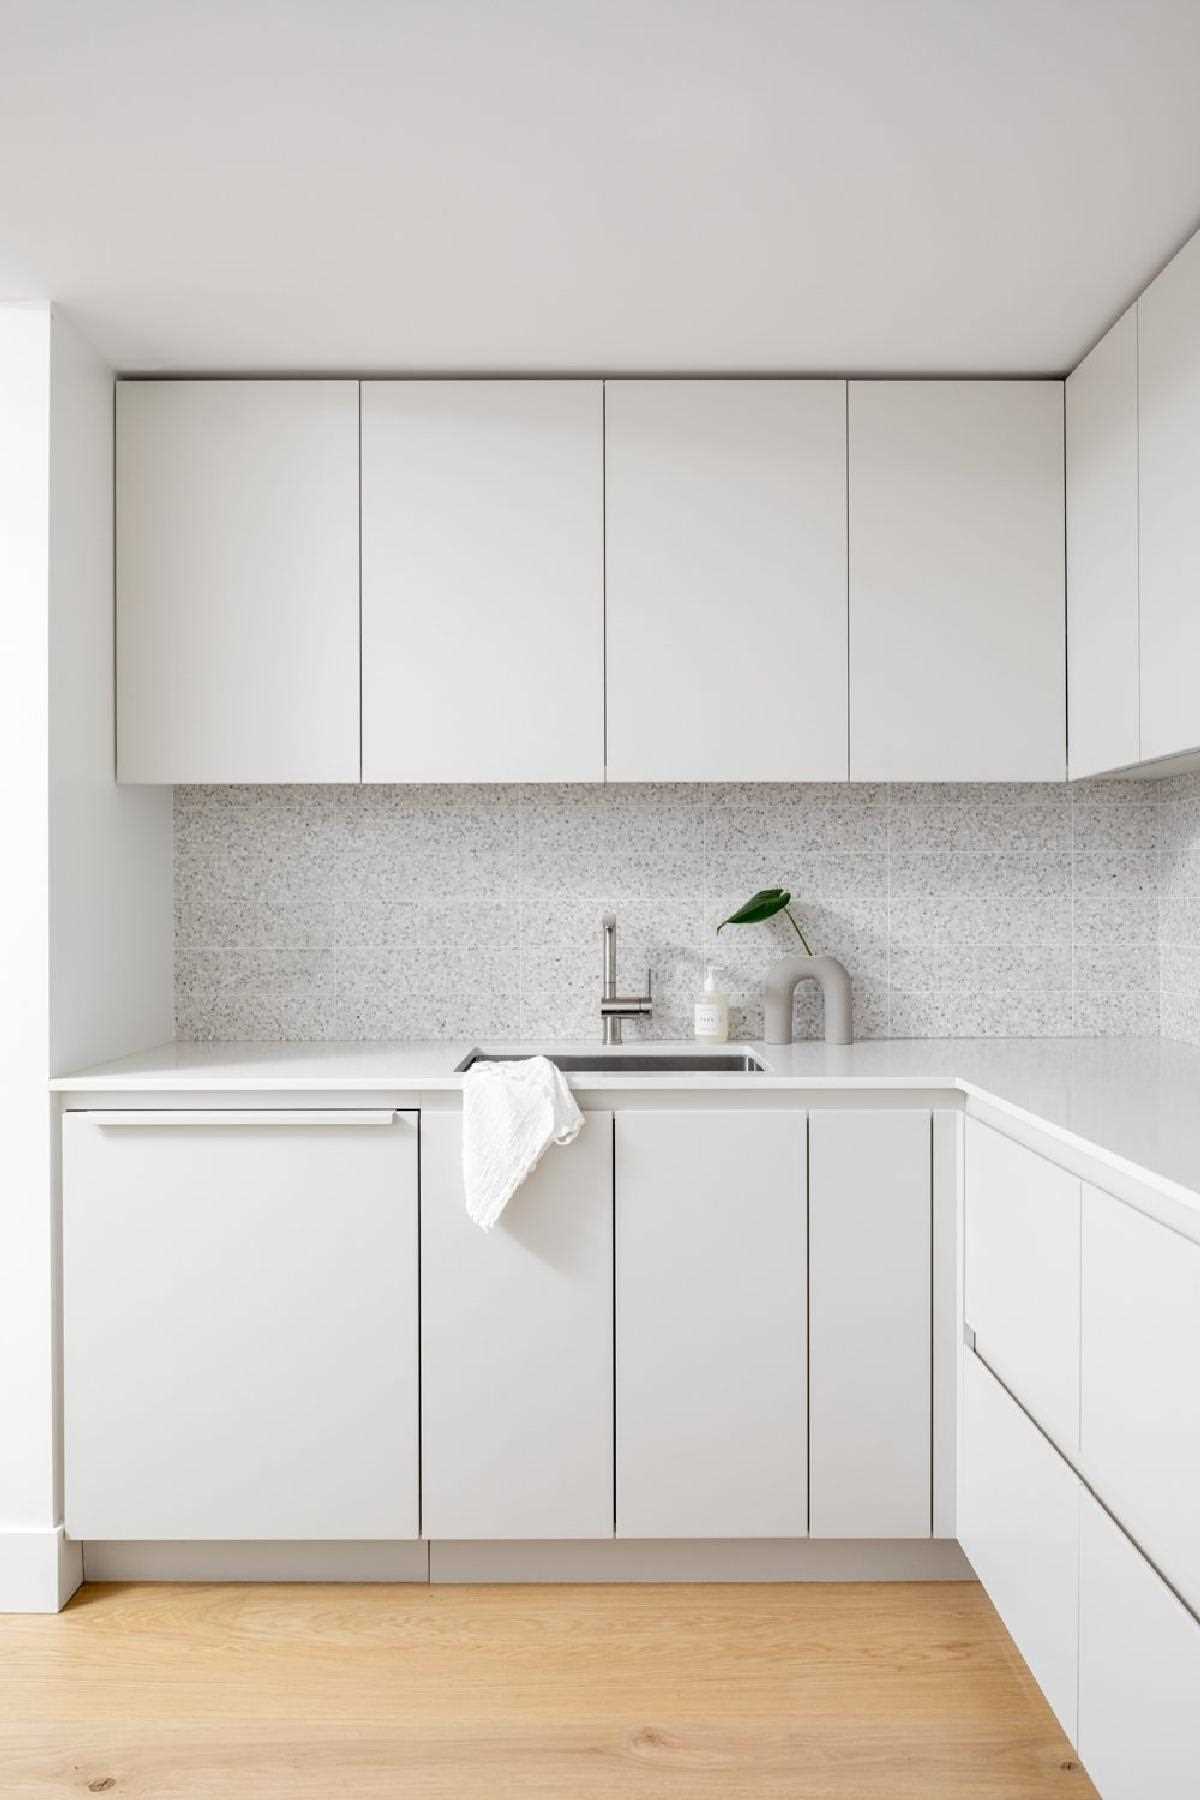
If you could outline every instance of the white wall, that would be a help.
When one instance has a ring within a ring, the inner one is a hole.
[[[0,1126],[4,1147],[0,1191],[0,1610],[53,1609],[78,1581],[78,1555],[62,1542],[59,1396],[57,1131],[46,1080],[72,1064],[138,1048],[171,1035],[171,794],[117,790],[113,781],[111,373],[49,307],[4,305],[0,307],[0,800],[5,868],[0,888]]]
[[[0,1606],[17,1607],[47,1598],[58,1553],[47,1536],[54,1524],[53,1254],[50,1105],[46,1088],[49,1054],[48,768],[49,652],[47,627],[48,561],[50,318],[47,308],[4,307],[0,309],[0,815],[4,822],[5,877],[0,886],[0,1126],[4,1141],[3,1188],[0,1194]]]
[[[171,790],[116,786],[114,779],[113,584],[112,522],[113,373],[57,311],[51,322],[49,541],[50,653],[50,1071],[52,1075],[167,1040],[173,1035],[173,851]]]

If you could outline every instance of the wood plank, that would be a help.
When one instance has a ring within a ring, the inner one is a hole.
[[[57,1800],[104,1792],[119,1800],[229,1800],[230,1796],[429,1800],[618,1800],[798,1800],[1030,1800],[1095,1794],[979,1587],[968,1583],[719,1587],[430,1588],[134,1585],[84,1588],[61,1617],[0,1617],[0,1763],[6,1800]]]

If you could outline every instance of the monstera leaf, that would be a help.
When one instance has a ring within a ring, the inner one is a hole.
[[[757,892],[717,927],[718,932],[728,924],[750,924],[764,921],[787,908],[791,898],[790,891],[780,888],[768,888]]]
[[[718,934],[726,925],[739,925],[763,922],[780,912],[784,912],[808,954],[812,955],[811,946],[803,930],[790,910],[791,894],[789,890],[778,888],[769,888],[758,891],[717,927]]]

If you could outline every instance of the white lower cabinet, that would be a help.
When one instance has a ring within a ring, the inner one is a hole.
[[[967,1119],[964,1215],[965,1317],[976,1334],[980,1354],[1062,1449],[1073,1453],[1079,1442],[1079,1342],[1080,1180],[1068,1172],[978,1120]]]
[[[813,1537],[846,1538],[928,1537],[931,1532],[931,1231],[932,1225],[931,1114],[917,1109],[866,1111],[831,1109],[810,1114],[809,1289],[810,1323],[810,1527]]]
[[[800,1112],[706,1108],[618,1112],[616,1123],[616,1529],[625,1538],[802,1537],[807,1529],[805,1116]]]
[[[461,1169],[461,1114],[456,1110],[422,1115],[421,1285],[422,1299],[422,1519],[424,1536],[437,1539],[559,1539],[612,1537],[613,1525],[613,1114],[588,1111],[583,1131],[567,1149],[552,1148],[510,1201],[495,1229],[485,1234],[466,1214]]]
[[[65,1529],[75,1539],[377,1539],[416,1537],[418,1530],[417,1122],[415,1113],[291,1109],[276,1111],[68,1112],[63,1129]]]
[[[1200,1791],[1200,1625],[1102,1508],[1084,1491],[1080,1522],[1079,1753],[1103,1800],[1193,1800]]]
[[[1077,1575],[1080,1485],[1072,1470],[979,1359],[968,1352],[962,1360],[962,1431],[958,1515],[959,1539],[984,1587],[1068,1736],[1076,1741]]]
[[[1200,1247],[1096,1188],[1084,1188],[1082,1262],[1082,1454],[1084,1471],[1113,1510],[1192,1607],[1200,1606]]]

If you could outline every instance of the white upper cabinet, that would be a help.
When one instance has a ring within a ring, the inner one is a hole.
[[[1069,772],[1073,779],[1133,764],[1139,759],[1138,384],[1137,310],[1131,306],[1066,382],[1067,568],[1069,690],[1068,707]]]
[[[359,777],[358,405],[355,381],[123,381],[116,393],[116,536],[118,777],[125,782],[346,782]]]
[[[850,672],[850,778],[911,781],[1060,780],[1065,775],[1065,667],[1063,501],[1063,385],[1053,381],[902,381],[850,381],[849,392]]]
[[[1200,700],[1194,675],[1200,658],[1200,431],[1200,237],[1191,239],[1138,301],[1141,609],[1141,756],[1147,760],[1200,746]]]
[[[369,781],[599,781],[603,779],[603,385],[593,381],[365,381],[362,385],[362,631],[363,779]]]
[[[611,780],[843,780],[847,778],[845,384],[840,381],[760,380],[615,381],[606,382],[607,760]]]

